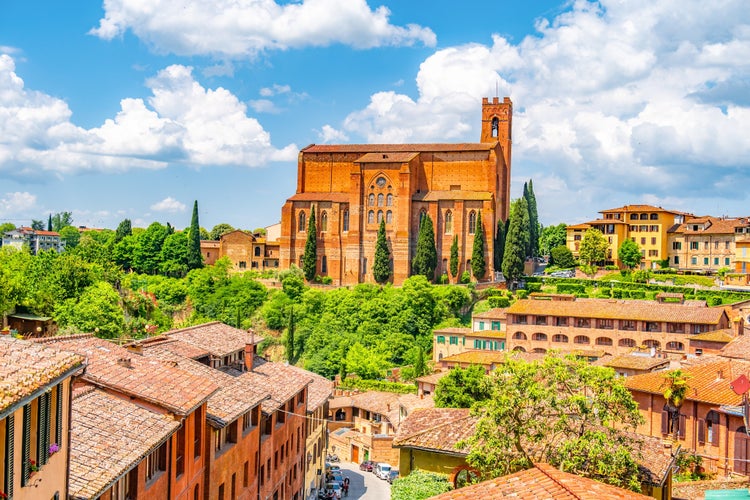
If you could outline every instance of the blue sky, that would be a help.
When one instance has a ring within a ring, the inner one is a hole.
[[[514,101],[512,197],[520,196],[524,181],[533,179],[541,220],[545,225],[594,219],[598,211],[630,203],[648,203],[699,214],[748,216],[747,187],[750,171],[750,13],[745,0],[721,0],[711,4],[689,0],[572,1],[442,0],[312,0],[275,2],[271,0],[111,0],[75,3],[30,0],[4,3],[0,17],[0,220],[21,225],[59,211],[72,211],[76,225],[113,228],[126,217],[142,228],[154,221],[187,227],[194,199],[198,200],[203,228],[224,222],[248,230],[278,222],[283,201],[294,193],[297,151],[310,143],[361,143],[478,142],[481,97],[508,94]]]

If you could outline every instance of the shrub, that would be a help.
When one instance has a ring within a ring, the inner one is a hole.
[[[524,299],[528,297],[529,293],[529,291],[524,289],[520,289],[516,291],[516,295],[518,299]]]
[[[339,389],[357,389],[365,391],[376,391],[389,392],[401,394],[417,393],[417,387],[413,384],[407,384],[377,380],[362,379],[354,377],[350,377],[343,380],[339,385]]]
[[[722,299],[721,297],[716,295],[712,295],[707,298],[707,304],[710,306],[717,306],[722,304]]]
[[[634,299],[645,299],[646,295],[646,291],[644,290],[631,290],[630,293],[630,297]]]
[[[327,285],[329,285],[333,283],[333,278],[329,276],[325,276],[321,278],[321,283]]]
[[[632,273],[632,281],[635,283],[648,283],[651,277],[651,272],[648,270],[637,270]]]
[[[616,299],[622,299],[624,296],[624,290],[621,288],[614,288],[612,291],[612,297]]]
[[[444,285],[449,283],[449,279],[448,275],[444,273],[445,274],[441,274],[439,278],[439,284],[443,284]]]
[[[530,293],[539,292],[541,292],[542,287],[542,283],[529,283],[527,282],[525,286],[526,286],[526,290]]]
[[[501,297],[496,296],[494,297],[489,297],[488,302],[491,308],[504,308],[510,306],[510,301],[508,297],[501,296]]]
[[[556,286],[556,292],[561,294],[564,293],[572,294],[581,293],[585,293],[585,285],[577,283],[558,283]]]
[[[605,265],[605,270],[612,271],[617,271],[619,268],[617,266],[613,265],[607,265],[606,267]]]
[[[469,271],[464,271],[461,276],[461,280],[460,280],[462,284],[466,284],[470,283],[471,279],[471,276]]]

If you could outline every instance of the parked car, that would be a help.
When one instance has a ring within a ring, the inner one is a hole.
[[[326,471],[340,471],[341,469],[340,465],[336,464],[326,463]]]
[[[330,498],[336,500],[340,500],[342,497],[342,489],[341,484],[334,482],[329,482],[326,486],[327,497],[325,498]]]
[[[392,465],[385,463],[378,463],[375,468],[375,475],[379,478],[385,480],[387,479],[389,474],[392,469]]]
[[[388,475],[387,480],[389,483],[393,483],[393,481],[399,477],[399,470],[395,469],[391,469]]]
[[[375,464],[376,463],[370,460],[366,460],[359,465],[360,470],[370,472],[372,472]]]
[[[343,482],[343,476],[342,471],[339,470],[335,471],[331,471],[329,475],[328,476],[328,481],[340,484],[344,483]]]

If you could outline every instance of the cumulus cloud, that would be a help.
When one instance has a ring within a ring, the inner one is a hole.
[[[323,143],[344,142],[348,141],[349,139],[347,135],[341,131],[334,128],[327,124],[322,127],[322,129],[317,133]]]
[[[294,161],[298,149],[293,143],[279,150],[272,145],[269,134],[256,119],[248,116],[246,105],[225,88],[207,89],[195,80],[190,67],[175,65],[167,67],[145,82],[152,92],[148,99],[126,98],[120,102],[120,110],[114,118],[108,119],[99,127],[87,129],[76,126],[71,120],[72,112],[64,101],[37,91],[26,89],[23,80],[16,73],[13,57],[0,53],[0,151],[0,172],[16,177],[41,177],[45,171],[61,174],[88,171],[125,171],[133,168],[160,169],[170,164],[258,166],[274,161]]]
[[[36,208],[37,196],[27,192],[11,192],[5,194],[0,200],[0,218],[7,218],[11,215],[22,214]]]
[[[568,10],[553,19],[539,19],[535,33],[515,44],[496,34],[489,45],[471,44],[440,49],[422,62],[416,80],[418,91],[416,98],[386,90],[373,94],[367,107],[353,112],[342,123],[342,133],[361,135],[368,142],[476,141],[479,137],[478,101],[483,96],[509,95],[514,103],[513,138],[513,171],[519,182],[533,177],[538,198],[546,200],[540,207],[548,218],[581,213],[582,205],[593,213],[616,203],[651,202],[688,210],[706,200],[743,199],[750,169],[750,142],[745,137],[750,124],[750,103],[747,96],[750,78],[750,10],[744,0],[723,0],[720,8],[706,9],[704,2],[669,0],[659,2],[636,0],[625,3],[614,0],[594,2],[576,0]],[[562,185],[565,199],[553,199]]]
[[[390,11],[384,5],[372,10],[365,0],[307,0],[281,3],[271,0],[206,0],[198,2],[187,0],[104,0],[105,15],[91,33],[107,40],[123,35],[128,29],[158,52],[182,55],[210,55],[234,58],[251,57],[262,51],[342,44],[361,49],[384,46],[407,46],[420,43],[430,47],[436,44],[435,34],[428,28],[416,25],[396,26],[389,22]]]
[[[186,205],[171,197],[168,197],[150,206],[150,209],[159,212],[177,213],[186,211]]]

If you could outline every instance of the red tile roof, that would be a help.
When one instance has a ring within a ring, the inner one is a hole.
[[[347,193],[321,192],[306,192],[304,193],[298,193],[288,198],[288,201],[316,201],[323,200],[344,203],[350,201],[350,195]]]
[[[473,317],[475,319],[506,319],[506,308],[493,308],[485,312],[474,314]]]
[[[264,339],[259,335],[218,322],[212,322],[176,330],[172,330],[163,334],[170,338],[174,338],[198,348],[206,350],[213,356],[222,357],[244,349],[247,344],[253,343],[258,344]]]
[[[612,357],[606,356],[601,358],[593,363],[593,365],[615,368],[639,370],[653,370],[659,367],[668,367],[670,363],[670,359],[646,356],[642,356],[631,354],[624,354]]]
[[[420,449],[462,456],[466,456],[469,451],[468,447],[459,448],[456,444],[469,438],[474,434],[477,418],[470,415],[470,409],[440,408],[415,409],[400,425],[393,441],[393,447],[403,447]]]
[[[634,204],[630,205],[626,205],[618,208],[603,210],[599,211],[599,213],[617,212],[646,212],[644,211],[653,212],[665,212],[669,213],[678,214],[691,215],[684,212],[677,211],[664,209],[656,206],[644,204]]]
[[[734,338],[732,341],[722,348],[721,355],[730,358],[735,358],[739,359],[750,360],[750,335],[742,335]]]
[[[297,372],[302,376],[311,379],[310,384],[308,387],[308,402],[307,404],[308,412],[312,412],[329,400],[332,394],[334,385],[332,381],[322,376],[295,366],[289,365],[286,367]]]
[[[180,422],[167,415],[151,411],[127,400],[97,389],[93,390],[79,390],[72,404],[70,455],[70,481],[68,495],[73,499],[96,499],[120,477],[135,467],[180,427]]]
[[[280,363],[270,362],[262,358],[255,356],[252,372],[247,372],[253,383],[265,388],[270,392],[271,397],[263,402],[262,407],[263,412],[271,413],[281,408],[284,404],[307,386],[313,382],[313,373]]]
[[[537,464],[530,469],[482,482],[432,497],[432,500],[472,500],[479,499],[486,500],[506,498],[514,498],[520,500],[610,500],[645,499],[652,498],[644,495],[579,476],[563,472],[547,464]]]
[[[449,370],[445,370],[443,371],[439,371],[431,374],[416,378],[414,382],[420,383],[418,382],[437,385],[438,381],[449,373]]]
[[[414,152],[446,152],[469,151],[486,151],[494,149],[497,143],[458,143],[454,144],[438,143],[428,143],[426,144],[366,144],[320,145],[312,144],[302,149],[301,153],[368,153],[372,152],[379,153]]]
[[[73,353],[15,338],[9,335],[0,335],[0,385],[0,414],[11,409],[25,398],[53,383],[60,377],[84,366],[84,357]]]
[[[423,396],[419,396],[415,394],[398,394],[386,392],[373,391],[369,391],[348,396],[342,396],[333,398],[330,403],[330,409],[353,407],[379,414],[385,417],[395,429],[398,429],[402,419],[400,408],[403,407],[408,415],[415,410],[421,408],[430,408],[434,407],[434,401],[431,395]]]

